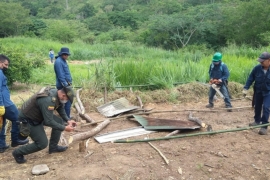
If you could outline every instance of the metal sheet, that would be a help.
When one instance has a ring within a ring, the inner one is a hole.
[[[178,129],[196,129],[202,127],[196,123],[197,122],[189,121],[178,120],[164,119],[152,118],[139,116],[137,115],[133,115],[138,122],[146,129],[151,130],[155,130]]]
[[[134,106],[130,104],[128,100],[125,98],[121,98],[114,101],[108,103],[101,106],[97,107],[97,109],[100,113],[106,117],[110,117],[126,112],[139,108],[138,106]]]
[[[99,135],[94,137],[99,143],[101,143],[110,142],[115,140],[122,139],[130,137],[142,135],[152,133],[157,131],[153,131],[145,130],[142,126],[138,127],[122,130],[108,133]]]

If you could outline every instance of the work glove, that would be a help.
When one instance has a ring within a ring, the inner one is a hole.
[[[0,116],[3,116],[5,113],[5,107],[4,106],[0,106]]]
[[[247,90],[245,89],[243,89],[242,93],[244,97],[247,95]]]

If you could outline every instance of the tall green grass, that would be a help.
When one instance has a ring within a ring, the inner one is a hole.
[[[88,81],[93,81],[94,77],[95,69],[93,65],[85,64],[73,64],[69,63],[70,72],[71,72],[73,80],[73,85],[76,86],[88,86],[86,85],[90,82]],[[44,85],[55,85],[56,81],[55,79],[56,79],[55,75],[54,68],[53,64],[49,64],[42,68],[37,68],[33,70],[31,78],[29,81],[31,83],[39,84]]]
[[[193,46],[177,51],[167,51],[156,48],[150,48],[139,44],[122,41],[113,42],[105,44],[86,44],[80,41],[75,42],[71,44],[64,44],[47,40],[42,40],[33,38],[16,37],[0,39],[0,43],[4,43],[7,47],[22,46],[28,54],[39,54],[42,52],[43,56],[40,60],[48,59],[48,52],[51,47],[57,53],[62,46],[66,46],[70,48],[71,53],[70,60],[81,60],[88,63],[94,60],[103,60],[92,64],[82,64],[78,65],[70,63],[70,68],[73,78],[74,85],[79,86],[86,86],[90,84],[94,84],[100,88],[104,86],[114,87],[116,84],[121,85],[147,85],[152,84],[156,88],[169,88],[173,86],[173,83],[180,82],[189,82],[194,81],[207,82],[209,79],[208,73],[209,67],[212,61],[212,56],[216,52],[203,46]],[[229,81],[234,81],[244,84],[252,68],[258,63],[255,59],[264,51],[266,51],[267,47],[255,49],[249,47],[245,45],[241,46],[236,46],[235,44],[231,44],[219,50],[223,55],[223,61],[228,67],[230,71],[230,76]],[[33,70],[33,76],[29,81],[32,83],[55,83],[55,76],[52,65],[46,65],[45,68]]]

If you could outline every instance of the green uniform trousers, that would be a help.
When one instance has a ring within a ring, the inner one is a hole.
[[[48,144],[48,139],[45,132],[44,127],[47,124],[42,123],[41,124],[33,126],[34,125],[30,125],[30,135],[29,135],[34,142],[30,144],[22,146],[21,146],[15,150],[18,153],[24,155],[30,154],[41,150],[46,148]],[[49,149],[52,149],[56,147],[57,146],[60,139],[61,133],[63,131],[57,130],[52,128],[50,140],[49,145]],[[61,118],[54,115],[54,117],[53,117],[55,121],[61,124],[63,124],[63,120]]]

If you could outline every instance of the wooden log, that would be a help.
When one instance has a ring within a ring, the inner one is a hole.
[[[87,123],[80,126],[83,127],[84,127],[92,125],[96,125],[96,124],[104,121],[106,120],[102,120],[98,121],[95,121],[91,123]]]
[[[90,123],[96,122],[88,115],[89,114],[84,113],[83,114],[78,103],[77,102],[74,104],[77,111],[80,117]]]
[[[79,114],[81,118],[86,120],[87,122],[91,123],[95,122],[89,115],[85,113],[86,114],[79,113]]]
[[[76,101],[74,104],[75,106],[75,110],[76,108],[77,113],[82,113],[81,109],[78,103]]]
[[[101,123],[96,127],[90,131],[85,132],[77,134],[70,136],[69,140],[69,144],[70,144],[75,141],[82,140],[84,140],[93,136],[99,132],[108,125],[111,121],[109,120],[105,120],[105,121]]]
[[[76,93],[76,99],[78,103],[81,110],[81,113],[84,114],[85,113],[85,109],[83,105],[79,96],[79,92],[83,89],[81,88],[77,90]]]
[[[197,123],[202,127],[206,127],[206,124],[204,123],[199,119],[195,117],[192,117],[192,112],[190,112],[188,119],[189,120]]]

